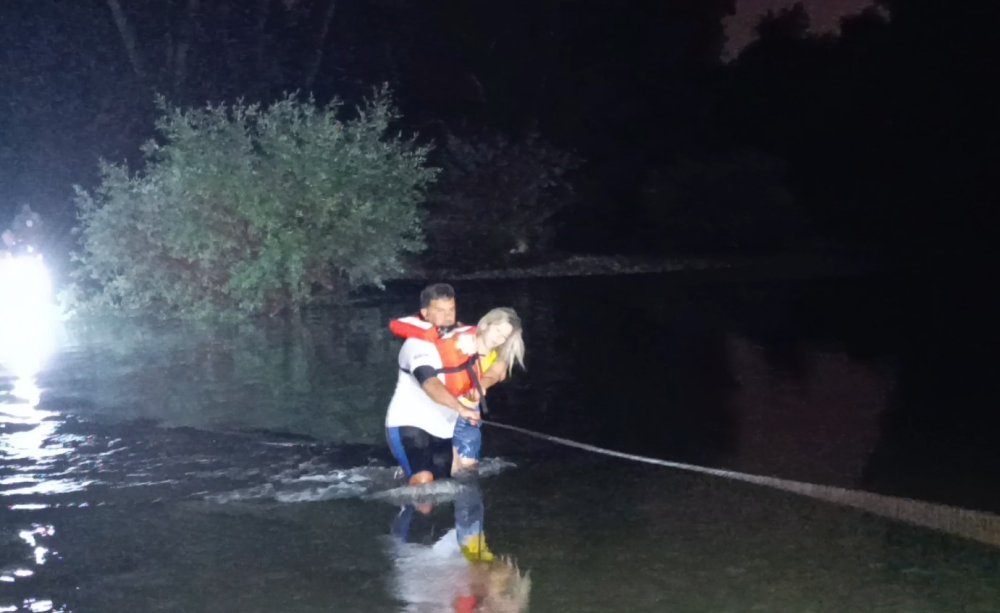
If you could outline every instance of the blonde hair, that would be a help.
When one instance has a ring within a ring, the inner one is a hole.
[[[512,372],[516,362],[521,369],[525,369],[524,362],[525,347],[522,334],[523,330],[521,320],[514,309],[507,307],[498,307],[487,312],[479,321],[477,325],[477,334],[483,335],[488,327],[507,323],[511,325],[512,331],[508,338],[501,346],[497,348],[498,358],[506,364],[508,377]]]

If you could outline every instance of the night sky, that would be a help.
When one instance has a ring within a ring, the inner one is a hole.
[[[557,216],[540,215],[558,250],[657,253],[873,248],[894,250],[991,244],[996,219],[989,202],[998,200],[990,163],[977,152],[998,136],[990,89],[997,56],[998,3],[956,3],[939,0],[881,0],[878,11],[862,12],[872,0],[806,0],[809,30],[785,14],[793,0],[647,0],[625,3],[604,0],[509,2],[378,0],[339,2],[325,0],[120,3],[125,26],[135,41],[133,58],[111,0],[76,2],[10,0],[0,10],[0,223],[6,224],[20,204],[29,203],[44,214],[60,249],[72,248],[73,185],[94,188],[100,158],[142,167],[140,144],[154,136],[155,93],[182,107],[242,99],[267,103],[290,91],[312,92],[321,104],[337,96],[350,108],[380,84],[388,83],[402,115],[398,127],[441,149],[449,135],[477,142],[533,143],[578,161],[569,180],[573,204]],[[487,177],[467,177],[461,190],[484,184]],[[511,203],[524,196],[511,192],[494,198]],[[491,177],[498,184],[517,184],[519,179]]]
[[[728,38],[723,57],[728,58],[736,57],[745,46],[756,37],[756,27],[762,17],[769,12],[776,13],[790,8],[797,3],[802,4],[810,17],[810,31],[818,34],[839,32],[840,19],[848,15],[854,15],[873,5],[875,0],[737,0],[734,14],[724,19],[725,31]]]

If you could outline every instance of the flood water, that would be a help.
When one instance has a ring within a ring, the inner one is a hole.
[[[217,325],[131,321],[72,321],[44,330],[21,329],[4,347],[0,383],[0,612],[237,611],[511,611],[525,594],[533,611],[821,612],[868,611],[935,612],[1000,611],[1000,548],[849,508],[729,479],[605,457],[486,426],[485,469],[478,483],[448,483],[408,506],[383,441],[382,420],[395,380],[396,341],[384,326],[390,317],[415,310],[419,284],[399,284],[352,306],[311,312],[301,321]],[[524,317],[528,368],[492,392],[489,419],[629,453],[999,513],[994,311],[974,285],[909,275],[810,280],[769,280],[702,273],[457,283],[460,316],[468,322],[492,306],[511,305]],[[490,549],[514,563],[470,564],[456,551],[456,501],[471,495],[481,504]]]

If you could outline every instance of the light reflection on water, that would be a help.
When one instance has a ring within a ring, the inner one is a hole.
[[[7,504],[8,509],[13,512],[38,511],[49,507],[48,502],[34,502],[50,496],[85,490],[89,482],[62,478],[53,478],[48,474],[54,461],[72,450],[56,433],[60,424],[59,413],[38,408],[43,392],[36,380],[55,348],[55,322],[48,304],[41,304],[32,309],[20,310],[17,317],[2,317],[0,323],[0,372],[5,374],[11,388],[0,399],[0,458],[2,473],[0,497],[26,501]],[[56,533],[55,525],[33,523],[16,531],[18,539],[26,550],[11,561],[5,556],[0,559],[0,581],[8,585],[30,582],[56,553],[48,544]],[[51,599],[33,596],[22,597],[20,605],[0,603],[0,611],[29,611],[35,613],[60,611]],[[18,474],[6,476],[6,470],[14,470]],[[23,566],[26,562],[34,567]]]
[[[51,537],[55,534],[55,528],[49,524],[44,526],[36,526],[29,530],[21,530],[18,535],[31,549],[34,556],[35,565],[44,565],[50,549],[40,544],[43,539]],[[27,571],[23,576],[30,576],[33,572]]]

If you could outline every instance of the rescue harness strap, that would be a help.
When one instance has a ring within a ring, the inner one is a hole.
[[[434,370],[439,374],[452,374],[464,371],[467,372],[476,390],[479,394],[479,409],[482,414],[488,414],[488,408],[485,391],[482,386],[475,368],[475,364],[478,359],[476,355],[460,365],[452,367],[443,367]],[[412,372],[408,369],[400,367],[401,372],[412,375]]]

